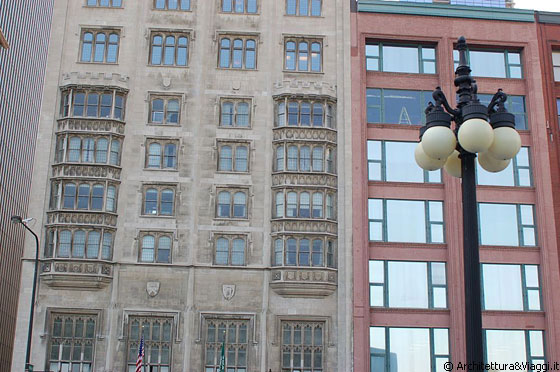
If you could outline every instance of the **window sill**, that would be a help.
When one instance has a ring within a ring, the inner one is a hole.
[[[144,167],[143,170],[146,171],[164,172],[168,172],[177,173],[178,171],[178,169],[176,168],[154,168]]]
[[[193,13],[193,10],[191,9],[187,10],[177,9],[160,9],[152,8],[151,10],[155,12],[170,12],[187,13]]]
[[[374,185],[382,186],[389,186],[387,185],[395,186],[410,187],[417,188],[415,187],[441,188],[444,186],[444,182],[406,182],[402,181],[396,182],[392,181],[370,180],[368,180],[368,186],[376,186]]]
[[[323,71],[307,71],[289,70],[283,69],[283,73],[288,73],[301,74],[320,75],[325,75],[325,72]]]
[[[377,74],[383,74],[391,76],[391,75],[398,76],[406,76],[418,78],[420,76],[428,78],[431,78],[438,77],[439,73],[423,73],[417,72],[419,73],[411,72],[393,72],[373,70],[367,70],[366,68],[366,73]]]
[[[309,15],[290,14],[284,14],[285,17],[294,18],[304,18],[309,19],[307,18],[316,19],[325,19],[326,17],[322,15],[317,16]]]
[[[223,15],[233,15],[244,16],[242,15],[249,16],[260,16],[260,13],[256,13],[240,12],[231,12],[219,11],[218,14]]]
[[[117,66],[120,64],[117,62],[92,62],[80,61],[76,61],[77,64],[92,65],[113,65]]]
[[[215,172],[218,174],[224,174],[241,175],[249,175],[251,174],[250,171],[245,172],[237,171],[225,171],[219,170]]]
[[[124,9],[124,7],[122,6],[118,7],[108,6],[92,6],[84,5],[81,7],[91,9],[106,9],[110,10],[117,9]]]
[[[189,69],[190,66],[186,65],[185,66],[175,65],[160,65],[146,64],[146,67],[151,68],[162,68],[181,69]]]
[[[409,308],[389,307],[385,307],[373,306],[369,305],[370,309],[370,312],[385,313],[390,313],[413,314],[436,314],[438,313],[443,314],[447,314],[451,313],[449,308],[442,309],[444,308]]]
[[[249,130],[253,129],[252,126],[253,125],[247,126],[224,126],[220,125],[219,124],[218,129],[225,130]]]
[[[249,221],[249,218],[245,217],[240,218],[234,217],[215,217],[214,219],[215,221],[224,222],[230,221],[235,222],[245,222]]]
[[[257,72],[259,71],[258,68],[251,69],[243,68],[238,68],[228,67],[230,68],[220,67],[219,66],[215,68],[218,70],[231,72],[229,71],[245,71],[243,72],[253,71]]]
[[[368,127],[393,129],[397,127],[408,130],[413,130],[418,131],[421,127],[425,125],[426,124],[409,124],[387,123],[371,123],[367,122],[365,123],[369,126]]]
[[[183,126],[180,124],[175,124],[159,123],[155,123],[149,122],[148,121],[147,126],[159,127],[163,127],[178,128]]]
[[[155,218],[172,219],[176,219],[176,216],[160,215],[153,215],[141,214],[140,217],[147,218]]]
[[[136,262],[137,265],[154,266],[158,266],[169,267],[174,265],[170,262],[165,263],[163,262],[149,262],[140,261]]]

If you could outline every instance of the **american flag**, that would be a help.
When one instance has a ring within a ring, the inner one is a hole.
[[[144,340],[143,335],[142,333],[141,341],[139,347],[138,356],[136,364],[136,372],[141,372],[142,370],[143,365],[144,349]]]

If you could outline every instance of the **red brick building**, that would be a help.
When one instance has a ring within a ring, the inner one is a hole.
[[[560,84],[551,82],[553,39],[560,40],[560,28],[550,24],[536,25],[533,11],[438,4],[422,4],[360,0],[351,16],[352,38],[352,126],[353,148],[354,358],[356,372],[422,371],[444,371],[444,362],[465,362],[461,182],[443,171],[425,172],[415,165],[413,152],[424,117],[423,111],[435,87],[441,86],[453,106],[455,102],[454,71],[454,46],[459,36],[465,36],[469,45],[468,58],[478,85],[479,98],[485,104],[500,87],[509,95],[507,109],[516,115],[516,127],[521,135],[523,148],[507,169],[497,174],[477,170],[484,343],[485,360],[498,363],[560,361],[560,298],[556,295],[559,283],[558,238],[553,197],[558,175],[557,151],[558,124],[555,98],[560,96]],[[541,46],[538,40],[538,34],[548,35],[549,41]],[[542,65],[540,55],[549,55]]]

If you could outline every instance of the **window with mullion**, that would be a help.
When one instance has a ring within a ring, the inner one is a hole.
[[[70,136],[62,135],[58,136],[55,154],[55,163],[61,163],[65,162],[88,163],[93,162],[100,164],[120,165],[120,141],[112,136],[108,137]],[[111,142],[111,152],[109,157],[109,142]],[[91,155],[92,150],[96,156]],[[91,147],[93,142],[93,150]]]
[[[222,218],[247,219],[247,205],[248,199],[247,197],[248,191],[243,189],[234,190],[236,189],[218,189],[217,191],[216,218]]]
[[[144,262],[171,263],[172,236],[168,233],[152,232],[141,236],[140,245],[141,243],[139,261]]]
[[[188,66],[188,49],[189,35],[185,33],[158,33],[154,32],[151,38],[150,65],[175,66]]]
[[[507,100],[505,103],[505,107],[507,111],[515,116],[515,128],[518,130],[528,130],[528,116],[526,110],[525,100],[525,96],[520,96],[508,95]],[[480,92],[477,96],[483,105],[488,105],[491,101],[493,94],[480,94]]]
[[[255,36],[249,36],[240,35],[236,36],[227,36],[220,38],[219,44],[218,67],[226,69],[256,69],[257,37]]]
[[[189,11],[191,6],[191,0],[154,0],[154,9],[159,10],[172,10]]]
[[[501,186],[530,187],[532,186],[532,172],[529,151],[529,147],[521,147],[520,151],[511,161],[510,165],[500,172],[494,173],[486,171],[477,163],[477,167],[476,176],[478,185]]]
[[[175,186],[145,185],[143,193],[143,202],[142,215],[165,216],[173,216],[175,213],[174,209],[175,193]]]
[[[448,328],[411,328],[389,327],[372,327],[370,329],[370,372],[389,372],[398,370],[409,371],[445,371],[443,367],[445,363],[450,361],[449,332]]]
[[[226,372],[247,372],[248,344],[250,334],[249,329],[250,324],[249,320],[237,319],[206,319],[205,332],[205,372],[219,372],[222,349],[225,343],[224,354],[225,358]]]
[[[250,128],[250,120],[251,102],[247,100],[232,99],[228,98],[224,98],[221,102],[220,123],[220,127]]]
[[[367,140],[368,179],[372,181],[399,182],[441,183],[441,170],[433,171],[426,171],[420,168],[414,160],[414,152],[417,142],[380,141],[376,140]]]
[[[145,167],[152,169],[177,169],[177,154],[178,140],[164,140],[148,139],[146,147],[146,158]]]
[[[509,246],[536,246],[537,242],[535,218],[533,205],[522,204],[478,203],[479,224],[480,238],[480,245]]]
[[[321,16],[322,0],[286,0],[286,15],[301,16],[308,16],[317,17]]]
[[[324,219],[335,220],[334,201],[335,196],[334,193],[319,190],[299,191],[289,189],[275,192],[275,207],[273,210],[273,218],[287,218]]]
[[[310,267],[334,267],[334,241],[320,237],[305,236],[301,237],[290,236],[285,238],[281,237],[274,239],[273,246],[274,253],[273,256],[273,266],[287,266]]]
[[[81,41],[80,62],[107,63],[117,63],[120,36],[118,30],[82,30]]]
[[[92,229],[62,228],[60,229],[49,229],[47,233],[47,240],[45,246],[45,257],[49,258],[53,257],[60,258],[78,258],[95,259],[110,260],[112,256],[113,236],[113,232],[105,229]]]
[[[293,126],[306,127],[321,127],[334,128],[335,124],[333,119],[334,105],[329,101],[302,99],[297,100],[293,99],[284,98],[277,100],[276,108],[276,116],[275,127]]]
[[[542,311],[540,288],[539,272],[538,265],[496,264],[482,263],[483,302],[483,310],[520,311]]]
[[[439,201],[405,200],[383,199],[368,199],[369,241],[421,243],[444,243],[443,202]]]
[[[177,96],[160,96],[154,95],[150,97],[149,123],[156,124],[179,125],[180,121],[181,98]]]
[[[492,49],[486,50],[475,50],[471,49],[467,51],[467,61],[472,71],[472,76],[500,78],[514,78],[519,79],[523,78],[521,55],[520,51]],[[459,51],[453,50],[454,62],[455,70],[459,64]]]
[[[62,93],[61,117],[82,117],[105,118],[123,120],[125,93],[115,90],[107,90],[100,87],[96,90],[93,86],[92,89],[87,89],[65,88]]]
[[[118,8],[122,7],[122,0],[87,0],[87,6],[90,7],[111,7]]]
[[[216,237],[215,244],[215,252],[214,265],[221,265],[242,266],[246,265],[245,258],[245,254],[247,238],[246,236],[238,235],[220,235]]]
[[[93,363],[96,337],[96,330],[97,316],[85,314],[66,314],[52,313],[50,318],[52,323],[49,326],[48,366],[51,371],[91,372]]]
[[[371,71],[396,72],[401,73],[409,73],[432,74],[436,74],[436,62],[435,47],[416,45],[405,45],[377,43],[367,43],[365,47],[366,61],[366,70]]]
[[[54,181],[51,186],[51,198],[50,205],[53,210],[59,209],[84,210],[114,212],[116,209],[116,197],[118,190],[118,186],[108,182],[98,183],[100,182],[82,182],[78,184],[73,182],[63,181]],[[61,205],[58,204],[61,200]]]
[[[422,125],[425,121],[425,115],[424,111],[428,104],[432,99],[432,92],[428,91],[404,90],[373,88],[366,88],[366,119],[367,123],[398,124],[403,125]]]
[[[303,37],[299,38],[290,37],[285,39],[284,44],[285,49],[284,54],[285,59],[284,68],[286,71],[309,72],[322,72],[322,57],[323,43],[322,39],[310,38]]]
[[[547,370],[544,340],[544,332],[541,330],[500,329],[484,329],[483,332],[484,339],[485,363],[497,363],[511,365],[518,365],[522,363],[532,364],[530,370]]]
[[[552,54],[552,59],[553,71],[554,81],[559,82],[560,82],[560,51],[553,51]]]
[[[556,99],[557,111],[558,124],[560,127],[560,98],[558,98]]]
[[[137,372],[136,363],[138,355],[139,345],[143,336],[144,344],[144,351],[143,366],[147,371],[170,372],[172,364],[172,355],[171,355],[173,340],[173,318],[151,316],[147,317],[141,316],[131,316],[128,318],[127,359],[127,372]]]
[[[442,262],[385,261],[375,260],[369,260],[370,306],[375,307],[402,308],[447,308],[447,295],[446,264]]]
[[[257,0],[221,0],[221,11],[225,13],[244,14],[257,14]]]
[[[298,372],[302,371],[317,372],[323,371],[324,335],[325,322],[297,321],[282,321],[282,341],[281,372]]]
[[[225,172],[247,173],[249,170],[249,143],[230,143],[219,141],[217,149],[218,151],[218,171]]]

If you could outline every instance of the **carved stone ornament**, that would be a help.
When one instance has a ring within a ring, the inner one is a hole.
[[[160,282],[147,282],[146,288],[147,292],[150,297],[154,297],[159,293],[160,287]]]
[[[236,286],[234,285],[223,285],[222,288],[222,292],[224,297],[227,301],[231,300],[234,296],[235,294]]]

